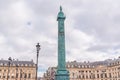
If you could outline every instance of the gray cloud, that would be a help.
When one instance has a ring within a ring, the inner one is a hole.
[[[76,19],[75,23],[76,25],[75,27],[81,30],[82,30],[87,33],[93,35],[103,42],[105,41],[106,42],[115,42],[113,41],[119,42],[120,38],[119,37],[119,30],[120,30],[119,26],[120,24],[117,22],[119,22],[119,18],[120,14],[119,16],[120,11],[118,10],[120,7],[118,4],[119,4],[116,0],[114,1],[102,1],[104,0],[96,2],[96,4],[93,3],[95,2],[88,3],[90,4],[85,3],[84,5],[79,8],[79,13],[81,14],[77,15],[76,14],[75,21]]]

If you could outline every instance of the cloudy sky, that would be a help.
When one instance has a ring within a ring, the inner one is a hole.
[[[120,54],[120,9],[120,4],[119,6],[120,0],[0,0],[0,58],[6,59],[9,57],[11,57],[15,59],[24,60],[29,60],[33,59],[35,62],[36,58],[36,49],[35,45],[39,42],[41,46],[41,48],[39,58],[39,75],[42,76],[42,74],[48,67],[57,65],[57,30],[58,28],[56,19],[59,11],[59,6],[62,5],[64,13],[66,14],[65,28],[66,38],[66,61],[71,61],[75,60],[80,61],[93,61],[104,60],[110,58],[115,59],[113,58],[117,58]]]

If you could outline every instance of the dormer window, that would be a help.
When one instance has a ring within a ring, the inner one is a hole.
[[[71,66],[67,65],[68,68]]]
[[[7,64],[3,64],[6,66],[7,66]]]

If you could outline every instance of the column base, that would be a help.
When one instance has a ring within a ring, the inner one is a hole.
[[[66,70],[57,70],[55,77],[55,80],[69,80],[69,72]]]

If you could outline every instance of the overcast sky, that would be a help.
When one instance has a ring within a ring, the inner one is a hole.
[[[109,58],[113,59],[118,57],[120,54],[120,0],[0,0],[0,58],[6,59],[9,57],[11,57],[15,59],[24,60],[29,60],[33,59],[35,62],[36,58],[36,49],[35,45],[39,42],[41,46],[41,48],[39,58],[39,75],[42,76],[42,74],[48,67],[57,65],[57,30],[58,28],[56,18],[57,20],[57,15],[59,11],[59,6],[62,5],[63,9],[64,14],[65,12],[66,18],[65,22],[66,46],[66,61],[71,61],[75,60],[80,61],[95,61],[104,60]]]

